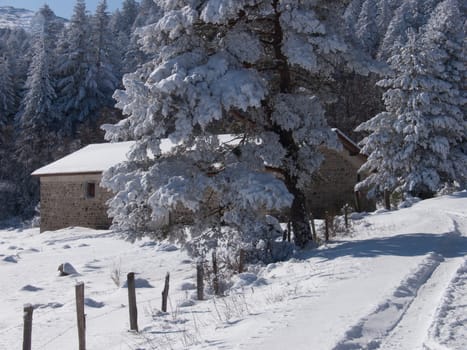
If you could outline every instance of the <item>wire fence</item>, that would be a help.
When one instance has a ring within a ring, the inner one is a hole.
[[[82,311],[80,316],[79,310],[83,310],[86,303],[84,296],[84,283],[76,283],[75,290],[75,299],[68,299],[62,303],[58,303],[59,307],[50,306],[41,304],[29,305],[31,308],[30,320],[27,322],[26,311],[27,304],[24,309],[24,318],[22,323],[0,330],[0,338],[9,332],[19,332],[23,327],[23,350],[31,350],[32,347],[30,342],[32,329],[32,310],[37,313],[36,322],[39,329],[45,326],[57,329],[52,337],[43,341],[39,344],[34,344],[33,349],[45,349],[56,341],[65,336],[69,337],[70,331],[78,329],[79,350],[85,350],[85,325],[102,318],[122,310],[124,304],[94,315],[88,318]],[[128,300],[128,307],[130,310],[130,330],[138,332],[137,322],[135,282],[131,282],[131,278],[134,278],[134,273],[129,272],[127,278]],[[76,304],[77,316],[77,324],[73,324],[60,329],[60,325],[51,325],[50,318],[59,320],[64,314],[57,309]],[[138,301],[141,304],[150,304],[161,297],[155,296]],[[168,298],[168,277],[166,276],[164,291],[166,291],[165,298]],[[83,288],[82,296],[78,299],[78,290],[80,286]],[[41,322],[42,319],[47,319],[46,323]],[[51,317],[51,314],[57,315]],[[28,339],[28,331],[29,333],[29,342]]]

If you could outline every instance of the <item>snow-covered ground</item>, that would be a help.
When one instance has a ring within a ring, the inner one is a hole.
[[[146,240],[129,243],[111,232],[74,228],[40,234],[37,229],[0,231],[0,349],[18,349],[22,343],[22,310],[25,303],[35,304],[32,339],[33,349],[77,349],[77,341],[74,287],[80,281],[85,283],[87,349],[247,349],[252,350],[295,349],[431,349],[467,349],[467,192],[416,203],[410,208],[368,215],[352,221],[352,233],[334,238],[333,242],[317,249],[299,253],[293,260],[260,267],[250,267],[250,271],[239,276],[227,297],[195,301],[195,265],[184,252],[169,244],[154,244]],[[130,270],[136,272],[139,333],[129,332],[129,319],[127,289],[121,286]],[[166,272],[171,274],[169,313],[160,313],[161,293]],[[79,273],[61,278],[56,268],[63,262],[70,262]]]

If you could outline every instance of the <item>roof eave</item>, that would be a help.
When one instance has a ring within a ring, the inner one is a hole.
[[[59,176],[63,176],[82,175],[98,175],[103,173],[103,171],[87,171],[85,172],[67,172],[47,173],[32,173],[31,176],[38,177],[42,177]]]

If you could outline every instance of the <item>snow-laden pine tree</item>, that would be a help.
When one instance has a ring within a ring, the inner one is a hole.
[[[14,49],[16,42],[15,38],[17,33],[21,35],[20,31],[16,31],[4,29],[0,31],[0,141],[0,220],[17,215],[15,203],[17,199],[17,188],[14,183],[15,177],[15,171],[18,169],[14,152],[14,144],[13,140],[14,126],[14,117],[18,110],[19,98],[19,91],[18,87],[22,84],[23,76],[20,68],[22,65],[21,58],[13,59]]]
[[[386,32],[390,22],[394,14],[395,9],[398,7],[401,0],[377,0],[377,9],[376,24],[377,24],[379,40],[381,41],[384,36]]]
[[[435,124],[436,128],[446,129],[445,133],[449,147],[449,162],[445,166],[444,173],[440,181],[448,183],[455,181],[464,189],[467,185],[467,47],[465,39],[466,35],[465,4],[463,5],[457,0],[443,0],[433,11],[427,24],[423,29],[422,41],[427,62],[426,66],[431,70],[434,77],[444,82],[438,96],[432,96],[431,104],[434,110],[440,117]]]
[[[98,101],[98,109],[107,106],[112,106],[114,103],[112,96],[118,85],[120,78],[116,59],[117,55],[116,45],[110,29],[110,17],[107,11],[107,4],[106,0],[101,0],[97,6],[95,15],[92,18],[92,46],[95,51],[96,79],[96,89]]]
[[[13,117],[16,111],[16,95],[11,69],[8,58],[0,56],[0,81],[2,82],[0,85],[0,181],[5,178],[8,173],[12,157],[11,154],[11,134]]]
[[[160,18],[161,14],[161,10],[157,4],[152,0],[141,0],[139,5],[138,12],[133,24],[133,32],[137,28],[145,26],[157,22]]]
[[[9,119],[15,114],[16,94],[14,86],[13,77],[10,63],[8,58],[4,56],[0,56],[0,78],[2,83],[0,85],[0,128],[5,126],[9,123]]]
[[[57,51],[57,64],[56,68],[57,80],[57,98],[55,104],[61,116],[66,119],[66,123],[71,125],[73,129],[79,123],[91,118],[99,103],[97,85],[97,69],[95,59],[95,51],[93,50],[91,25],[87,14],[84,0],[77,0],[74,9],[70,22],[60,39]]]
[[[142,0],[138,8],[138,12],[133,24],[132,31],[127,45],[125,49],[123,61],[124,73],[133,72],[141,65],[154,57],[154,52],[151,54],[143,51],[139,41],[141,27],[156,23],[162,16],[161,10],[153,0]]]
[[[456,0],[446,0],[436,7],[429,22],[418,37],[414,31],[408,31],[408,41],[402,48],[400,53],[391,57],[389,61],[394,72],[393,77],[380,81],[379,85],[387,89],[383,96],[386,110],[358,127],[358,131],[366,131],[371,134],[363,140],[363,152],[369,154],[368,160],[361,169],[372,173],[358,187],[372,187],[374,192],[381,192],[386,189],[406,193],[424,198],[431,196],[444,186],[456,184],[465,185],[466,178],[467,160],[465,145],[467,134],[467,122],[465,118],[465,90],[461,87],[465,80],[465,54],[463,46],[463,21]]]
[[[368,53],[372,56],[374,56],[379,43],[379,34],[378,30],[377,21],[378,10],[376,2],[373,0],[365,0],[362,5],[361,11],[358,17],[355,34],[358,41]]]
[[[119,22],[119,29],[126,34],[128,38],[130,37],[134,28],[134,23],[136,19],[138,14],[139,4],[136,0],[124,0],[122,4],[121,15]]]
[[[347,36],[355,35],[356,27],[358,20],[362,7],[364,0],[351,0],[348,4],[343,14],[343,20],[345,24],[345,31]]]
[[[399,52],[400,46],[405,44],[407,40],[407,31],[411,29],[416,31],[427,22],[429,16],[437,4],[441,0],[406,0],[402,1],[398,0],[394,0],[391,5],[400,5],[394,12],[394,14],[387,28],[385,35],[380,44],[378,55],[381,60],[386,60]]]
[[[30,46],[31,48],[30,36],[21,28],[16,28],[12,29],[0,29],[0,55],[7,61],[15,92],[15,106],[18,107],[20,96],[26,80],[28,68],[30,61]]]
[[[112,141],[137,140],[126,162],[104,173],[103,184],[117,195],[110,201],[110,213],[117,228],[142,234],[150,230],[169,235],[179,231],[177,225],[167,225],[167,216],[174,222],[180,210],[190,211],[196,227],[191,234],[204,233],[204,238],[216,237],[222,226],[228,226],[237,234],[229,236],[232,241],[242,241],[254,246],[259,237],[270,235],[277,227],[277,221],[266,214],[289,208],[284,212],[292,224],[296,244],[302,248],[311,238],[304,189],[322,161],[319,146],[338,147],[336,137],[326,124],[323,108],[312,87],[329,79],[339,61],[338,54],[347,50],[334,33],[343,10],[341,1],[300,1],[258,0],[240,1],[218,0],[172,1],[160,0],[156,2],[165,13],[156,24],[146,27],[141,34],[145,49],[157,57],[124,78],[125,90],[115,92],[118,105],[127,117],[116,125],[105,125],[106,138]],[[161,152],[161,140],[168,137],[176,146],[169,151]],[[231,135],[218,137],[222,132]]]
[[[19,176],[22,180],[23,202],[34,206],[38,195],[38,188],[35,182],[31,181],[30,174],[33,170],[53,160],[58,141],[56,132],[60,127],[55,109],[53,105],[56,96],[51,72],[54,62],[53,48],[56,42],[56,38],[53,29],[53,21],[55,17],[48,6],[44,5],[38,13],[34,36],[34,44],[32,48],[32,61],[29,68],[25,94],[21,102],[16,122],[17,126],[17,134],[15,140],[15,153],[18,161],[21,166],[21,172]]]

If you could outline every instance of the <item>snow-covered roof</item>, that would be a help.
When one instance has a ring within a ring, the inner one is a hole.
[[[332,129],[337,135],[339,139],[345,148],[352,154],[356,155],[360,154],[360,147],[351,139],[343,132],[340,129],[336,128],[332,128]]]
[[[91,144],[52,163],[38,169],[31,174],[34,176],[92,173],[100,173],[119,163],[127,160],[127,154],[135,141],[126,141],[128,142],[109,143]],[[160,146],[162,153],[168,152],[176,145],[168,139],[162,139]],[[238,138],[234,135],[227,134],[218,136],[221,143],[227,143],[238,142]]]
[[[109,143],[91,144],[52,163],[38,169],[31,174],[34,176],[38,176],[59,174],[88,173],[97,173],[102,172],[117,164],[126,160],[126,156],[134,142],[130,140],[129,142]]]
[[[100,173],[119,163],[127,160],[127,154],[135,141],[126,141],[128,142],[109,143],[91,144],[52,163],[38,169],[31,174],[34,176],[92,173]],[[346,148],[358,154],[359,150],[358,146],[338,129],[333,129],[338,135]],[[238,143],[238,137],[231,134],[218,135],[220,143],[228,143],[233,144]],[[161,148],[162,152],[168,152],[175,144],[168,139],[161,139]]]

